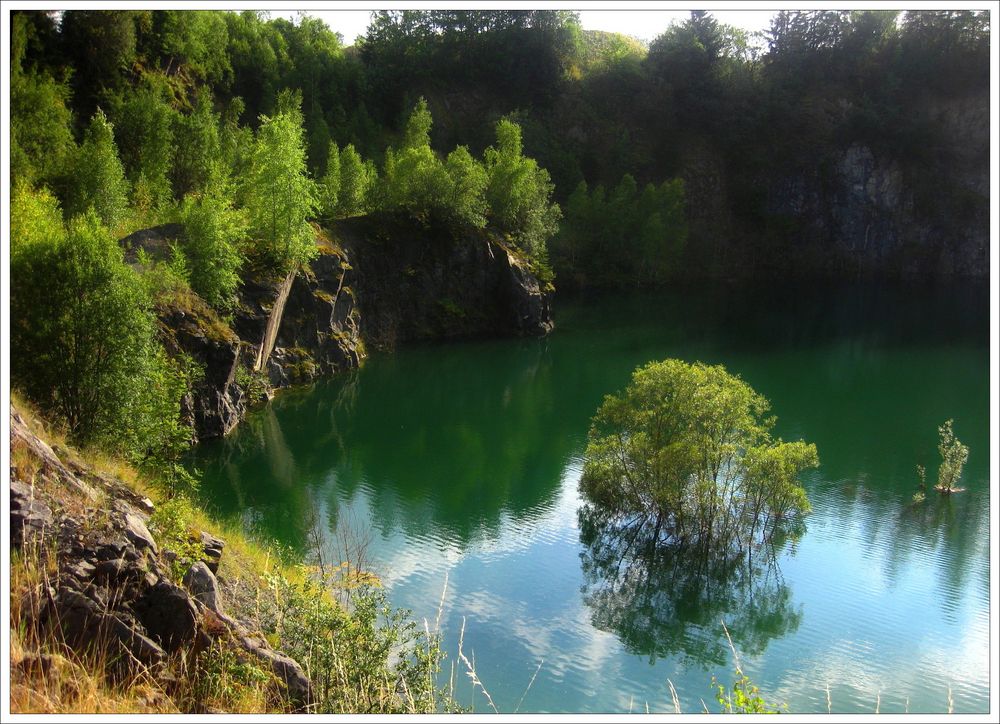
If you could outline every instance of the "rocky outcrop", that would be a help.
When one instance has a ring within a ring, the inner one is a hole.
[[[446,225],[424,224],[403,216],[385,216],[352,219],[338,223],[334,230],[349,253],[355,268],[354,292],[361,315],[361,329],[364,339],[379,348],[389,348],[408,341],[470,337],[547,334],[553,328],[550,290],[543,289],[521,254],[494,234],[470,228],[459,232]]]
[[[249,401],[246,387],[238,382],[241,368],[246,366],[249,356],[246,344],[227,326],[221,323],[213,312],[210,317],[201,307],[204,303],[196,305],[188,304],[185,309],[172,304],[161,309],[159,319],[168,352],[184,354],[193,361],[197,369],[192,388],[182,402],[182,415],[189,421],[197,439],[225,436],[244,417]]]
[[[815,164],[789,172],[774,169],[759,181],[767,196],[766,211],[774,221],[788,223],[786,230],[796,249],[803,251],[801,262],[823,266],[830,272],[865,272],[922,278],[947,276],[986,277],[989,267],[989,119],[988,98],[982,95],[945,99],[926,98],[912,122],[928,136],[919,158],[904,157],[881,145],[859,141],[845,142]]]
[[[543,288],[520,253],[497,236],[473,229],[457,232],[448,225],[425,224],[403,215],[353,219],[338,223],[332,234],[314,226],[319,254],[307,265],[287,276],[267,277],[249,275],[240,287],[238,302],[227,324],[197,294],[169,295],[157,304],[161,335],[169,354],[193,362],[192,386],[182,402],[182,415],[192,428],[192,440],[226,436],[245,415],[248,407],[278,389],[358,367],[366,355],[365,340],[382,349],[412,340],[504,335],[542,335],[552,330],[551,290]],[[166,225],[134,233],[121,241],[128,261],[137,264],[141,258],[166,260],[172,243],[182,239],[183,227]]]
[[[66,460],[33,433],[17,410],[10,410],[11,449],[20,464],[11,468],[11,546],[41,561],[39,569],[47,572],[21,603],[22,625],[44,637],[54,638],[79,654],[97,654],[111,680],[129,681],[145,671],[169,688],[172,666],[185,665],[217,641],[236,649],[240,657],[251,657],[270,670],[294,706],[303,710],[311,703],[312,686],[298,662],[273,649],[246,624],[222,613],[224,591],[208,563],[218,564],[225,542],[204,532],[197,539],[206,557],[190,566],[180,586],[172,580],[167,565],[172,553],[158,544],[147,525],[154,506],[114,479],[97,473],[67,455]],[[11,665],[23,670],[64,665],[47,653],[30,653]]]
[[[684,276],[854,276],[858,274],[920,278],[960,276],[986,278],[989,268],[990,151],[989,94],[956,95],[945,98],[929,94],[912,102],[912,111],[899,138],[884,137],[856,125],[859,110],[846,99],[825,106],[830,126],[839,132],[810,144],[796,138],[775,139],[771,148],[757,149],[753,142],[728,151],[718,138],[697,135],[686,139],[677,152],[676,175],[684,179],[689,235],[683,272]]]
[[[307,383],[317,378],[358,367],[365,356],[365,350],[360,333],[360,313],[355,300],[353,285],[354,271],[346,253],[321,236],[320,255],[296,275],[291,285],[273,350],[266,366],[269,382],[276,387]]]

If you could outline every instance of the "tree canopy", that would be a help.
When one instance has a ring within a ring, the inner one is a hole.
[[[738,377],[730,374],[722,367],[669,359],[638,368],[624,392],[606,397],[592,421],[580,486],[586,500],[615,520],[627,536],[644,529],[653,544],[701,549],[708,557],[724,560],[747,553],[762,543],[768,543],[780,532],[789,532],[811,508],[798,476],[806,469],[819,465],[815,446],[804,442],[784,442],[771,436],[774,418],[768,416],[768,401]]]

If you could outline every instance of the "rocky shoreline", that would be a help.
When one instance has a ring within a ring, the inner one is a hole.
[[[281,388],[310,383],[318,378],[360,367],[370,348],[386,350],[411,341],[497,336],[544,335],[552,331],[551,291],[534,276],[522,254],[492,232],[469,228],[457,232],[446,225],[419,222],[405,215],[348,218],[329,229],[315,228],[319,256],[289,277],[263,278],[248,273],[240,289],[238,303],[227,323],[204,304],[166,304],[157,311],[164,345],[170,355],[190,357],[200,372],[182,403],[182,416],[192,429],[192,441],[225,436],[243,419],[249,407]],[[172,240],[184,232],[177,224],[138,231],[122,240],[127,259],[134,259],[140,247],[148,257],[166,258]]]
[[[311,684],[299,663],[271,647],[239,613],[238,594],[225,576],[216,576],[226,543],[204,530],[191,535],[191,543],[200,549],[201,559],[188,566],[179,582],[170,572],[179,555],[156,539],[148,526],[155,504],[115,478],[92,469],[66,447],[57,452],[30,429],[18,409],[10,409],[10,440],[12,455],[10,533],[13,550],[39,561],[39,567],[48,572],[36,586],[22,595],[20,624],[30,639],[57,641],[82,656],[98,656],[105,664],[105,674],[113,681],[129,681],[144,673],[154,677],[167,697],[200,653],[219,645],[268,672],[294,710],[307,711],[312,699]],[[51,653],[33,653],[11,662],[13,675],[26,684],[57,666],[69,665]],[[237,605],[227,613],[227,601]]]

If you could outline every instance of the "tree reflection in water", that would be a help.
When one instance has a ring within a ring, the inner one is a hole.
[[[728,645],[720,621],[724,620],[740,654],[760,655],[771,640],[796,631],[802,619],[802,611],[792,606],[791,590],[784,583],[775,557],[780,541],[755,552],[752,558],[739,554],[707,557],[701,549],[655,545],[651,526],[623,528],[619,520],[587,504],[578,511],[584,584],[581,590],[585,604],[591,609],[591,623],[597,628],[615,634],[630,652],[649,657],[650,664],[665,656],[679,655],[702,666],[727,664]]]

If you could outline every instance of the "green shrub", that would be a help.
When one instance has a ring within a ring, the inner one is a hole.
[[[968,458],[969,449],[954,436],[953,427],[953,420],[949,419],[939,428],[939,443],[938,448],[941,460],[938,472],[938,482],[935,488],[942,492],[958,492],[963,489],[955,487],[961,477],[964,466]]]
[[[11,371],[13,383],[45,411],[65,420],[71,436],[79,442],[100,444],[139,463],[175,458],[186,434],[178,425],[180,399],[185,387],[182,371],[166,357],[157,340],[151,298],[140,276],[124,263],[122,250],[93,210],[72,220],[66,228],[56,222],[56,204],[47,193],[21,193],[12,206],[11,303]],[[40,220],[41,228],[31,228],[30,218]]]
[[[592,421],[580,487],[587,501],[613,518],[633,537],[640,530],[649,531],[654,545],[702,549],[710,558],[725,559],[771,541],[778,531],[790,532],[811,508],[798,476],[805,469],[819,465],[815,446],[801,442],[786,443],[770,437],[775,418],[767,416],[769,402],[750,386],[721,367],[666,359],[637,368],[624,392],[606,397]]]
[[[176,494],[158,505],[150,519],[150,529],[156,538],[160,547],[170,551],[173,555],[169,562],[171,576],[178,583],[193,564],[203,558],[204,552],[199,540],[193,537],[194,531],[192,525],[196,511],[185,494]]]
[[[389,607],[383,590],[369,585],[362,585],[350,591],[348,606],[342,607],[335,602],[323,584],[311,579],[302,584],[293,584],[281,575],[267,575],[265,581],[276,600],[272,618],[264,622],[264,632],[272,642],[303,665],[313,684],[319,713],[434,713],[445,700],[435,683],[442,656],[438,635],[419,630],[406,611]]]
[[[214,193],[198,196],[188,195],[180,207],[180,217],[185,229],[184,249],[190,271],[189,279],[191,288],[217,309],[225,309],[231,306],[241,280],[239,272],[245,260],[239,244],[245,236],[247,227],[244,213],[232,208],[228,200]]]

